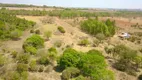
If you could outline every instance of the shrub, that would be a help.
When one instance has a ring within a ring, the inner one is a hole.
[[[4,56],[0,54],[0,67],[2,67],[4,65],[5,61],[5,57]]]
[[[35,49],[38,49],[44,47],[44,40],[40,36],[37,35],[33,35],[27,39],[26,39],[26,41],[24,42],[24,44],[23,44],[23,48],[25,52],[32,52],[33,53],[34,52],[35,53],[36,50]],[[34,49],[34,48],[36,48]]]
[[[28,65],[27,64],[19,63],[17,65],[17,70],[20,74],[21,73],[25,71],[28,71]]]
[[[33,28],[31,31],[30,29],[30,33],[34,33],[34,32]]]
[[[56,41],[54,44],[55,47],[61,47],[62,46],[62,42],[60,41]]]
[[[94,39],[93,42],[93,46],[96,47],[99,45],[100,41],[98,39]]]
[[[40,30],[36,30],[35,33],[36,34],[40,34]]]
[[[81,75],[79,76],[72,80],[91,80],[86,78],[85,77]]]
[[[58,29],[61,33],[65,33],[65,31],[63,27],[59,26]]]
[[[49,64],[49,58],[48,60],[47,56],[43,56],[41,57],[40,57],[38,61],[40,63],[38,64],[45,65]]]
[[[48,49],[48,52],[51,53],[57,53],[57,51],[55,47],[52,47]]]
[[[29,70],[32,71],[36,71],[37,69],[36,60],[32,60],[29,65]]]
[[[44,70],[44,66],[40,66],[38,71],[41,72],[45,71]]]
[[[11,32],[11,38],[13,39],[17,39],[22,35],[22,31],[21,31],[17,29]]]
[[[83,46],[87,46],[89,43],[88,39],[84,39],[80,41],[79,44],[79,45]]]
[[[142,53],[142,49],[138,50]]]
[[[14,50],[11,54],[13,58],[16,58],[18,54],[19,53],[15,51]]]
[[[46,73],[47,71],[47,73],[52,71],[53,70],[53,66],[49,65],[49,67],[48,65],[45,71]]]
[[[104,34],[100,33],[98,33],[98,35],[97,33],[95,37],[99,40],[104,40],[106,38]]]
[[[4,80],[20,80],[20,78],[21,78],[19,73],[16,71],[12,72],[8,72],[4,78]]]
[[[68,79],[73,78],[79,75],[80,74],[80,70],[74,67],[70,67],[66,69],[62,72],[62,79],[65,80],[70,80]]]
[[[45,32],[44,33],[45,37],[49,39],[52,35],[52,32],[51,31],[47,31]]]
[[[23,63],[27,64],[29,61],[30,55],[28,54],[22,53],[24,54],[21,54],[17,57],[18,63]]]
[[[28,80],[28,72],[27,71],[23,71],[20,75],[21,76],[21,80]]]
[[[35,55],[37,53],[37,49],[35,47],[31,46],[27,46],[25,49],[25,52],[29,52],[30,54]]]

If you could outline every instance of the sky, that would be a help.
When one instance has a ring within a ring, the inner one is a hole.
[[[11,3],[26,4],[41,5],[53,6],[68,7],[76,7],[91,8],[112,8],[127,9],[142,9],[142,0],[0,0],[0,3]]]

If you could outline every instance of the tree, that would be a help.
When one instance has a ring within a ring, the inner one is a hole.
[[[61,33],[65,33],[65,31],[63,27],[59,26],[58,29]]]
[[[61,68],[72,67],[77,67],[78,64],[80,60],[80,55],[76,50],[69,48],[67,49],[66,49],[58,62],[59,66],[63,67]]]
[[[107,20],[105,24],[105,22],[102,22],[96,19],[89,19],[87,20],[82,22],[81,25],[81,29],[86,32],[92,35],[102,34],[107,37],[112,36],[115,34],[115,23],[111,22],[112,21]]]

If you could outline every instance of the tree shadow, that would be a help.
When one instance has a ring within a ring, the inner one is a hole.
[[[142,80],[142,75],[139,75],[138,78],[138,80]]]
[[[65,69],[63,67],[59,66],[55,66],[53,69],[57,72],[61,72]]]
[[[14,38],[11,40],[16,41],[18,41],[22,39],[20,38]]]

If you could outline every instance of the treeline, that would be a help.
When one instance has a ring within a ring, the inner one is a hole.
[[[7,39],[16,38],[20,37],[20,36],[22,32],[22,31],[26,30],[26,29],[34,26],[35,24],[35,22],[24,20],[26,19],[21,19],[16,17],[15,15],[11,15],[7,13],[8,14],[4,14],[0,12],[0,39]]]
[[[48,14],[47,11],[43,10],[44,11],[36,10],[9,10],[5,8],[2,8],[0,11],[0,13],[5,14],[18,15],[22,15],[35,16],[44,16]]]
[[[96,19],[89,19],[81,23],[81,29],[86,32],[92,35],[96,36],[100,34],[101,34],[107,37],[112,36],[115,34],[115,21],[111,22],[109,19],[104,22],[100,21]]]
[[[37,7],[39,6],[32,5],[20,4],[6,4],[0,3],[0,7]]]
[[[8,13],[16,15],[23,15],[38,16],[46,16],[44,15],[55,16],[61,18],[68,18],[83,17],[88,17],[86,18],[91,17],[97,17],[95,16],[104,17],[131,17],[135,18],[136,17],[140,17],[142,16],[142,12],[138,11],[120,11],[108,12],[110,11],[106,12],[88,12],[82,11],[75,9],[67,9],[59,10],[47,11],[43,9],[44,10],[34,10],[36,9],[30,10],[9,10],[5,8],[2,8],[0,11],[2,13]]]

